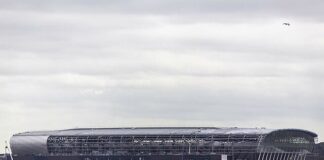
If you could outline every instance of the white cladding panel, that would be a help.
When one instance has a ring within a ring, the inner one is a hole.
[[[20,155],[18,156],[25,155],[29,155],[33,154],[38,155],[46,155],[48,154],[47,145],[47,140],[49,136],[13,136],[10,141],[11,150],[13,155],[13,156]]]
[[[66,136],[71,135],[69,136],[78,135],[182,135],[186,134],[189,135],[196,134],[194,135],[215,134],[223,134],[227,135],[234,134],[248,134],[252,135],[257,134],[267,134],[275,130],[271,129],[251,128],[203,128],[205,127],[197,128],[180,128],[174,128],[169,128],[99,128],[77,129],[60,130],[52,131],[47,131],[29,132],[21,133],[16,135],[35,135],[39,136],[52,135],[62,135]]]
[[[227,160],[227,155],[226,154],[222,154],[221,156],[221,160]]]

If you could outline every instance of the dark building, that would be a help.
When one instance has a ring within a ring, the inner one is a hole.
[[[212,128],[204,127],[202,128],[103,128],[81,129],[75,129],[51,131],[28,132],[16,134],[12,137],[10,142],[13,160],[315,160],[319,159],[318,145],[314,143],[317,138],[317,134],[309,131],[298,129],[274,129],[252,128]]]
[[[324,160],[324,142],[320,143],[316,146],[318,146],[318,150],[320,157],[321,160]]]
[[[11,160],[10,154],[0,154],[0,160]]]

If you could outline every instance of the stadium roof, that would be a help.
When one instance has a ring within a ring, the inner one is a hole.
[[[92,135],[204,135],[208,134],[219,135],[243,135],[241,134],[248,135],[262,135],[269,134],[276,131],[299,131],[304,132],[314,137],[318,137],[316,133],[305,130],[297,129],[276,129],[254,128],[239,128],[235,127],[231,128],[227,128],[205,127],[145,127],[140,128],[81,128],[61,130],[51,131],[46,131],[26,132],[13,135],[16,136],[58,136],[62,135],[66,136],[70,136],[85,135],[83,136]]]

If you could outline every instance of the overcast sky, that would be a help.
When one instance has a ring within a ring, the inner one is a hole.
[[[2,0],[0,6],[0,147],[14,133],[35,130],[62,129],[80,127],[188,126],[295,128],[303,128],[319,133],[320,140],[324,140],[324,75],[324,0],[318,0],[174,0],[57,0],[53,1],[35,0],[22,1]],[[282,25],[288,21],[290,26]]]

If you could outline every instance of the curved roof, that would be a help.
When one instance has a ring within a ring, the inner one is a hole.
[[[143,127],[141,128],[81,128],[61,130],[51,131],[46,131],[26,132],[13,135],[16,136],[48,136],[63,135],[67,136],[84,135],[184,135],[182,134],[189,135],[200,135],[211,134],[218,135],[216,134],[223,135],[231,135],[235,134],[242,135],[266,135],[276,131],[295,131],[304,132],[314,137],[317,137],[317,134],[306,130],[296,129],[276,129],[254,128],[239,128],[235,127],[231,128],[227,128],[205,127]]]
[[[317,137],[319,136],[315,133],[307,130],[299,129],[276,129],[278,130],[274,130],[274,131],[270,133],[273,133],[283,131],[296,131],[305,133],[313,137]]]

